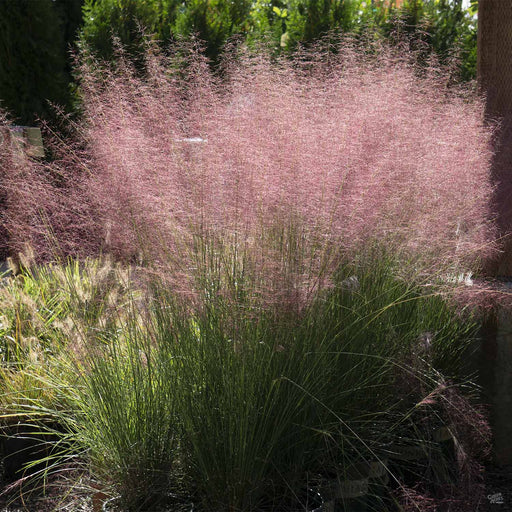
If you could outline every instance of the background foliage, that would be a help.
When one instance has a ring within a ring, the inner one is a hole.
[[[71,62],[68,55],[68,50],[76,37],[77,29],[81,22],[81,0],[1,0],[0,5],[0,99],[2,106],[11,112],[17,123],[26,125],[33,124],[37,116],[47,118],[52,116],[52,110],[48,102],[54,102],[69,108],[72,102],[72,94],[69,85],[71,81]]]

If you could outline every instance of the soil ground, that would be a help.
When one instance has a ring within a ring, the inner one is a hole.
[[[512,466],[504,466],[500,467],[492,464],[487,466],[485,473],[485,494],[483,503],[475,510],[469,510],[466,512],[512,512]],[[27,497],[25,502],[18,500],[10,504],[8,499],[5,496],[0,498],[0,512],[95,512],[93,508],[91,499],[85,496],[68,497],[60,506],[56,500],[40,499]],[[386,511],[371,511],[374,512],[388,512]],[[448,511],[438,511],[441,512],[450,512]]]
[[[487,509],[486,512],[512,512],[512,466],[504,466],[500,467],[495,465],[490,465],[486,468],[485,477],[485,486],[486,490],[485,495]]]

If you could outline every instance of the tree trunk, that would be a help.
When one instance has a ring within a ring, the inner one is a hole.
[[[486,98],[486,116],[489,122],[499,121],[499,127],[496,138],[496,152],[493,162],[493,177],[496,184],[495,205],[498,215],[498,223],[503,241],[504,252],[494,267],[488,269],[489,273],[512,280],[512,202],[512,0],[480,0],[478,18],[478,80],[480,89]],[[512,311],[508,307],[497,312],[497,318],[494,330],[484,335],[481,357],[481,375],[485,378],[483,383],[488,402],[491,406],[491,420],[494,438],[494,458],[497,463],[503,465],[512,464]]]
[[[512,233],[512,1],[505,0],[480,0],[479,4],[478,25],[478,78],[480,90],[486,95],[486,116],[489,121],[499,121],[500,125],[496,141],[496,154],[493,164],[493,173],[497,188],[495,199],[501,236],[504,236],[505,251],[499,262],[491,270],[494,275],[512,276],[512,236],[506,234]]]

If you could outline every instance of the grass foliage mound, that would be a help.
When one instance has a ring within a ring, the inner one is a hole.
[[[474,314],[460,303],[461,288],[493,252],[489,172],[491,132],[483,125],[481,104],[462,92],[446,89],[439,69],[416,69],[407,55],[383,48],[359,49],[345,42],[334,52],[305,52],[286,62],[240,51],[226,61],[222,83],[212,76],[197,47],[181,47],[173,59],[164,59],[149,48],[143,74],[121,58],[113,69],[84,55],[82,81],[84,118],[73,142],[54,141],[52,162],[31,162],[5,141],[0,145],[0,167],[14,169],[0,185],[7,197],[5,232],[12,252],[30,243],[37,254],[0,288],[1,400],[6,468],[19,488],[39,477],[41,482],[87,482],[95,501],[112,496],[119,510],[194,509],[201,511],[316,511],[358,505],[388,510],[414,506],[419,499],[465,505],[478,495],[478,459],[486,451],[487,426],[470,403],[467,362],[478,328]],[[9,439],[18,439],[25,429],[39,448],[37,459],[25,461],[9,451]]]

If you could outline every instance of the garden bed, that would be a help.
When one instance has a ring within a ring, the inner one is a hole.
[[[53,497],[69,490],[69,508],[116,503],[123,512],[148,511],[191,503],[198,512],[293,512],[349,506],[404,511],[465,503],[476,509],[485,499],[481,467],[489,448],[489,429],[466,364],[479,336],[479,289],[470,278],[495,251],[489,175],[491,130],[483,124],[482,104],[463,91],[448,89],[440,69],[418,68],[411,55],[375,44],[362,49],[345,40],[336,50],[302,52],[292,61],[241,52],[231,57],[222,84],[211,73],[198,49],[183,46],[172,61],[149,49],[143,74],[119,52],[117,65],[106,66],[84,57],[81,70],[84,117],[73,142],[54,142],[51,162],[34,161],[6,144],[0,146],[0,168],[8,171],[1,183],[11,254],[18,254],[15,271],[0,287],[1,421],[20,442],[13,418],[23,417],[33,430],[52,434],[48,448],[21,470],[11,471],[12,491],[27,500],[39,484]]]

